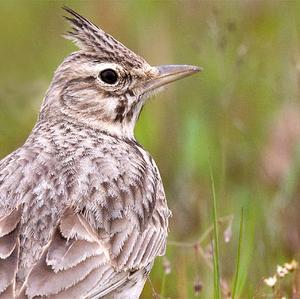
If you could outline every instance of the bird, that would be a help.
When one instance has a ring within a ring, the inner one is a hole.
[[[77,50],[66,57],[58,67],[43,100],[37,121],[24,144],[0,161],[0,298],[81,298],[134,299],[139,298],[156,257],[165,255],[169,219],[171,212],[168,207],[162,181],[157,165],[151,156],[134,137],[134,128],[142,109],[148,98],[169,83],[200,71],[200,67],[188,65],[169,65],[153,66],[87,19],[68,7],[64,7],[66,20],[70,23],[70,29],[64,36],[76,44]]]

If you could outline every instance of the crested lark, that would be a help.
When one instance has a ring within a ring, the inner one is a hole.
[[[0,298],[138,298],[156,257],[164,254],[168,229],[168,219],[170,215],[158,169],[150,155],[135,140],[133,130],[144,103],[154,90],[166,84],[199,71],[199,67],[184,65],[166,65],[154,67],[86,19],[70,9],[64,8],[71,15],[67,18],[73,29],[65,36],[75,42],[79,49],[66,58],[57,70],[43,102],[38,120],[25,144],[0,162]]]

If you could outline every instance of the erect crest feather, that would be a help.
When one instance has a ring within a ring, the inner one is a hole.
[[[72,17],[66,16],[65,17],[71,25],[72,30],[67,32],[64,37],[73,41],[81,50],[94,53],[102,57],[108,57],[114,60],[121,61],[125,60],[130,61],[138,67],[145,63],[144,59],[140,57],[126,47],[94,24],[68,7],[63,7],[63,9],[69,13]]]

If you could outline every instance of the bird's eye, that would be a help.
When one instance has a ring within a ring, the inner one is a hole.
[[[115,84],[118,80],[118,74],[112,69],[106,69],[102,71],[101,71],[99,75],[102,81],[108,84]]]

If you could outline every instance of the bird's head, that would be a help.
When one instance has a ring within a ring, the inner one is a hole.
[[[68,120],[105,131],[111,134],[131,138],[133,134],[134,127],[146,99],[166,84],[199,71],[198,67],[186,65],[172,65],[150,66],[146,61],[92,23],[69,8],[63,8],[71,15],[65,18],[71,23],[72,30],[66,34],[66,38],[71,39],[79,47],[78,51],[73,53],[64,60],[55,73],[52,83],[48,91],[40,114],[40,118],[50,118],[61,114]]]

